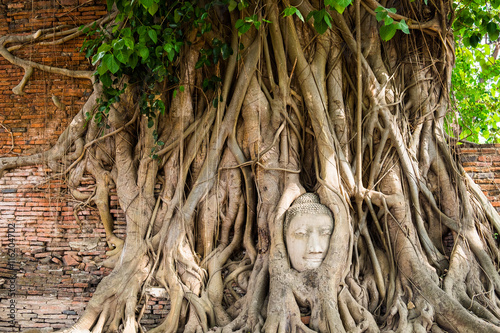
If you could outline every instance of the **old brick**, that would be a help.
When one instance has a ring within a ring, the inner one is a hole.
[[[54,257],[50,260],[53,262],[57,264],[62,264],[61,260],[56,257]]]
[[[71,255],[66,255],[63,257],[63,261],[66,266],[75,266],[79,264],[79,262]]]

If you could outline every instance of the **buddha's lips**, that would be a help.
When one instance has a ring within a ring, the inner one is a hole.
[[[321,257],[303,257],[304,260],[311,261],[321,261],[325,258]]]

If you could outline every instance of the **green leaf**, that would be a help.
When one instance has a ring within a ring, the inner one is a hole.
[[[97,67],[97,71],[99,75],[101,75],[105,74],[108,70],[107,66],[104,62],[100,62],[102,63]]]
[[[301,21],[304,22],[304,18],[301,12],[295,7],[291,6],[286,8],[285,9],[283,12],[283,17],[291,16],[292,15],[296,14]]]
[[[252,24],[244,21],[245,20],[239,19],[236,22],[235,27],[238,31],[238,35],[240,35],[240,36],[245,33],[251,28]]]
[[[389,16],[387,16],[384,20],[384,25],[389,25],[393,23],[394,21],[394,19]]]
[[[402,31],[402,32],[406,34],[410,34],[409,28],[405,21],[406,20],[402,20],[397,24],[397,28]]]
[[[138,61],[138,57],[136,53],[132,53],[131,57],[129,59],[129,63],[128,61],[129,66],[134,70],[137,65]]]
[[[497,40],[499,36],[499,32],[500,32],[496,23],[492,22],[489,22],[486,26],[486,31],[488,32],[489,40],[493,42]]]
[[[123,39],[115,39],[112,43],[112,48],[115,50],[121,50],[125,45],[125,43]]]
[[[174,22],[177,23],[181,20],[182,16],[179,10],[177,8],[174,12]]]
[[[174,45],[174,48],[175,52],[180,53],[180,51],[181,47],[185,44],[181,41],[178,42],[177,41]]]
[[[224,43],[221,48],[221,53],[224,60],[225,60],[234,53],[232,49],[229,45],[230,44]]]
[[[105,56],[106,52],[100,52],[98,53],[92,57],[92,65],[94,65]]]
[[[106,74],[100,76],[99,78],[105,87],[111,87],[112,83],[112,81],[108,73],[104,73]]]
[[[314,19],[314,27],[316,31],[320,34],[321,34],[325,33],[328,28],[331,24],[328,18],[329,14],[326,13],[325,9],[320,10],[311,12]]]
[[[204,63],[205,65],[206,56],[204,55],[201,57],[200,58],[195,65],[195,69],[199,69],[199,68],[203,67]]]
[[[325,5],[328,5],[335,9],[335,10],[341,14],[344,12],[345,8],[351,4],[352,2],[352,0],[325,0]]]
[[[97,53],[103,52],[107,52],[107,51],[111,50],[111,45],[107,44],[108,43],[104,43],[98,48]]]
[[[123,37],[131,37],[132,35],[131,29],[128,27],[121,29],[121,32],[120,32]]]
[[[254,15],[247,17],[245,17],[245,22],[252,23],[258,21],[258,17],[255,13]]]
[[[388,14],[383,7],[377,7],[383,10],[376,12],[376,18],[378,22],[382,21],[383,20],[387,17],[388,17]]]
[[[237,5],[238,5],[236,1],[232,0],[229,1],[228,9],[231,13],[235,8],[236,10]]]
[[[114,57],[115,56],[117,60],[124,64],[127,64],[130,54],[127,52],[121,51],[121,50],[119,51],[114,53]]]
[[[142,25],[137,28],[137,33],[141,36],[145,35],[147,32],[147,28],[144,26]]]
[[[152,6],[154,2],[154,0],[140,0],[140,3],[146,8],[148,8]]]
[[[390,25],[385,25],[381,26],[380,30],[380,34],[381,38],[383,41],[387,41],[393,38],[397,30],[396,24],[392,24]]]
[[[315,30],[320,34],[321,34],[325,33],[328,28],[328,25],[325,20],[324,21],[323,19],[319,21],[315,20],[314,25]]]
[[[157,100],[157,105],[162,115],[166,114],[165,113],[165,105],[163,101],[161,100]]]
[[[249,5],[249,3],[245,0],[241,0],[238,4],[238,8],[241,12],[241,10],[248,7]]]
[[[148,9],[149,14],[152,16],[154,16],[157,11],[158,11],[159,7],[160,6],[156,3],[153,3]]]
[[[170,62],[172,62],[174,60],[175,56],[175,52],[174,50],[170,50],[167,54],[167,56]]]
[[[143,58],[141,59],[146,60],[149,56],[149,49],[147,47],[143,46],[139,49],[139,55]]]
[[[164,51],[162,47],[161,46],[157,46],[155,49],[155,55],[157,58],[161,58],[162,54],[163,56]]]
[[[482,37],[480,34],[476,33],[469,37],[469,43],[471,47],[475,48],[477,46],[480,41]]]
[[[110,72],[114,74],[117,73],[120,68],[120,66],[116,61],[114,56],[110,54],[108,54],[103,57],[103,63],[105,63]]]
[[[298,9],[296,12],[296,14],[301,21],[304,22],[304,18],[302,14]]]
[[[332,22],[331,24],[332,18],[328,12],[325,12],[324,20],[327,24],[330,29],[332,26]]]
[[[132,38],[126,37],[124,38],[123,39],[124,43],[127,48],[131,50],[135,49],[134,48],[134,42]]]
[[[148,29],[148,34],[152,41],[156,44],[157,42],[157,34],[155,30],[151,29],[149,31]]]
[[[169,52],[173,49],[173,45],[170,43],[166,43],[163,47],[164,51],[168,53]]]
[[[284,18],[285,17],[290,16],[296,13],[297,12],[297,8],[295,7],[292,6],[285,8],[282,14]]]
[[[245,21],[242,19],[238,19],[235,24],[235,28],[238,29],[242,27],[244,24],[245,26]]]
[[[107,10],[110,11],[112,10],[112,7],[115,1],[113,0],[106,0],[107,6]]]

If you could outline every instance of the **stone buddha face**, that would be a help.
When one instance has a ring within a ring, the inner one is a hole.
[[[307,270],[318,268],[323,261],[327,253],[331,236],[334,226],[334,222],[330,210],[325,206],[319,203],[319,199],[314,193],[306,193],[295,200],[293,204],[287,212],[286,216],[284,233],[286,246],[292,267],[300,272]]]

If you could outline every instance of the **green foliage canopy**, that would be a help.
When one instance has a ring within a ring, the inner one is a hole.
[[[154,117],[157,112],[165,113],[165,106],[160,99],[154,99],[161,83],[174,91],[173,96],[184,87],[179,86],[177,58],[182,49],[188,42],[187,36],[194,31],[199,36],[210,33],[212,26],[207,19],[209,11],[218,6],[243,13],[248,4],[245,0],[233,0],[211,1],[202,4],[195,0],[185,1],[133,0],[107,0],[108,10],[116,6],[118,13],[112,30],[104,30],[98,26],[84,30],[90,37],[81,48],[96,67],[96,78],[102,82],[104,89],[99,108],[93,118],[103,126],[111,104],[117,102],[124,90],[116,88],[121,77],[126,74],[132,82],[141,82],[144,92],[141,98],[141,113],[148,117],[150,126],[154,126]],[[448,130],[460,139],[476,142],[496,142],[500,140],[500,116],[497,111],[500,103],[500,64],[497,59],[500,47],[498,40],[500,33],[500,0],[472,0],[455,2],[454,32],[456,39],[456,67],[453,73],[451,100],[456,113],[448,118]],[[313,11],[305,19],[295,7],[290,6],[283,11],[282,16],[297,15],[301,21],[313,19],[316,32],[323,33],[332,26],[332,18],[328,10],[335,10],[341,13],[351,4],[353,0],[325,0],[322,9]],[[380,7],[375,10],[377,19],[380,23],[380,37],[387,42],[399,31],[408,34],[410,29],[404,20],[396,21],[391,16],[397,9]],[[234,51],[227,42],[214,38],[211,43],[212,49],[202,50],[196,68],[216,66],[220,59],[226,60]],[[259,29],[263,23],[273,23],[256,15],[246,16],[240,14],[234,25],[240,36],[252,28]],[[216,90],[222,79],[216,75],[205,79],[202,86],[204,90]],[[219,102],[219,98],[213,98],[214,105]]]
[[[456,18],[453,25],[455,34],[456,62],[452,77],[452,91],[451,95],[452,105],[457,112],[454,119],[449,118],[449,122],[459,126],[460,130],[453,132],[460,139],[480,143],[495,143],[500,141],[500,61],[498,57],[500,49],[499,35],[500,31],[500,0],[492,1],[460,1],[455,4]]]

